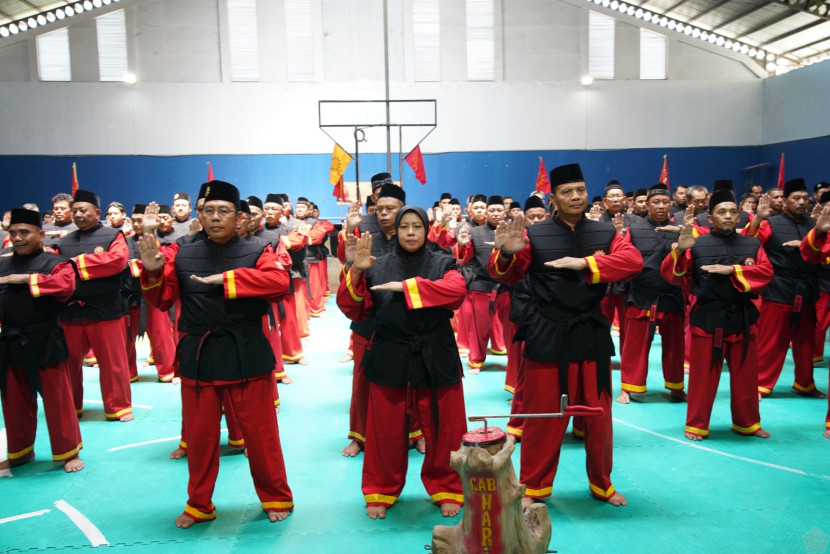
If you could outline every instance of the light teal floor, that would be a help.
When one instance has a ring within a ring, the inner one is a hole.
[[[271,525],[258,506],[245,457],[227,451],[223,457],[214,498],[219,519],[181,531],[172,524],[186,502],[186,461],[169,459],[180,429],[178,387],[155,382],[153,367],[139,369],[143,379],[133,386],[136,421],[124,424],[104,421],[95,368],[85,368],[87,402],[82,423],[84,471],[70,476],[51,463],[45,424],[41,418],[35,462],[12,470],[13,477],[0,478],[0,550],[11,552],[91,548],[93,541],[58,506],[71,505],[86,517],[110,547],[150,552],[301,552],[305,553],[422,552],[430,542],[433,525],[448,523],[429,502],[418,477],[421,456],[411,450],[408,482],[401,499],[383,522],[367,519],[360,490],[361,459],[342,458],[347,428],[352,366],[336,362],[348,344],[347,322],[331,300],[325,318],[312,320],[312,338],[305,348],[312,365],[288,368],[294,384],[280,387],[282,406],[279,419],[289,479],[297,507],[287,521]],[[769,440],[739,437],[729,432],[728,388],[722,383],[713,414],[711,439],[698,444],[683,439],[685,404],[671,403],[663,396],[658,337],[652,356],[652,368],[644,401],[625,406],[614,404],[615,459],[614,486],[629,499],[627,507],[617,508],[590,498],[587,487],[582,443],[566,438],[553,497],[548,503],[554,529],[549,549],[565,552],[826,552],[830,525],[830,441],[822,437],[827,400],[803,399],[788,391],[793,369],[789,360],[776,393],[761,404],[763,426],[773,434]],[[508,395],[503,389],[503,358],[495,357],[482,374],[464,379],[468,415],[508,412]],[[816,370],[816,380],[824,390],[829,382],[826,363]],[[614,388],[619,386],[619,373],[614,371]],[[518,469],[519,451],[512,460]]]

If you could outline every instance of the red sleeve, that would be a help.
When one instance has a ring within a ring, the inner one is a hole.
[[[662,262],[660,272],[662,277],[668,282],[677,286],[687,286],[692,274],[691,253],[690,249],[685,250],[682,254],[678,254],[674,247]]]
[[[530,244],[528,242],[522,250],[510,257],[508,262],[501,258],[499,250],[494,249],[491,253],[490,259],[488,263],[488,273],[494,279],[505,283],[509,285],[514,285],[522,279],[526,273],[532,261],[532,257]]]
[[[273,302],[279,302],[289,288],[290,278],[287,272],[281,265],[276,254],[264,248],[262,253],[258,259],[255,268],[239,268],[223,272],[224,295],[226,299],[247,298],[263,298]]]
[[[147,273],[142,271],[140,279],[140,282],[143,295],[149,304],[163,311],[167,311],[180,296],[180,287],[174,265],[175,253],[172,259],[166,260],[162,271],[162,276],[154,282],[150,282]]]
[[[280,241],[277,245],[275,252],[274,252],[277,258],[277,260],[282,266],[286,270],[290,270],[293,266],[293,261],[284,244]]]
[[[453,269],[447,272],[441,279],[433,281],[416,277],[402,281],[407,307],[409,309],[415,309],[435,307],[444,307],[450,310],[457,309],[463,302],[466,292],[465,280],[458,270]]]
[[[456,237],[454,232],[449,229],[446,225],[440,225],[439,223],[435,223],[430,228],[428,239],[433,242],[443,249],[450,249],[454,247],[456,243]]]
[[[107,251],[98,253],[87,253],[79,254],[75,259],[79,274],[81,279],[85,281],[98,278],[107,277],[120,273],[126,266],[129,255],[128,247],[123,234],[119,232]]]
[[[767,256],[763,247],[759,247],[755,260],[749,265],[744,265],[738,264],[734,265],[734,272],[730,277],[731,281],[735,288],[741,292],[756,294],[771,281],[774,272],[773,267]]]
[[[350,269],[341,280],[337,293],[336,302],[338,306],[347,318],[353,321],[359,321],[365,319],[371,314],[372,308],[372,304],[371,295],[367,294],[365,280],[365,276],[362,272],[357,282],[352,282],[352,270]]]
[[[339,261],[344,265],[346,264],[345,254],[345,250],[346,238],[347,233],[345,228],[342,228],[338,236],[338,245],[336,254]],[[359,237],[360,235],[359,229],[355,228],[354,233],[355,237]]]
[[[298,250],[307,245],[307,236],[295,229],[280,237],[280,240],[288,250]]]
[[[816,236],[815,229],[811,229],[801,242],[799,250],[803,259],[809,263],[818,264],[822,263],[830,253],[830,244],[827,240],[827,233]]]
[[[453,253],[460,265],[465,265],[470,262],[474,255],[474,248],[471,239],[465,246],[461,247],[456,243],[453,248]]]
[[[320,223],[322,224],[325,229],[327,234],[331,234],[334,231],[335,227],[333,223],[331,221],[327,220],[321,220]]]
[[[760,225],[756,232],[752,235],[747,234],[746,232],[751,224],[751,222],[747,224],[744,230],[744,234],[748,236],[753,236],[759,239],[762,245],[766,245],[770,238],[772,233],[771,228],[767,220],[761,221]]]
[[[642,255],[628,240],[617,233],[613,237],[608,254],[583,258],[589,266],[584,270],[587,283],[592,284],[625,281],[632,279],[642,271],[643,262]]]
[[[165,259],[165,261],[169,261],[173,260],[180,247],[180,246],[177,240],[172,243],[167,245],[160,245],[157,240],[157,244],[161,252]]]
[[[75,270],[70,262],[61,262],[55,266],[49,274],[33,273],[29,276],[29,284],[30,292],[33,298],[45,296],[51,296],[55,298],[59,301],[64,302],[72,295],[76,287]]]
[[[308,239],[308,244],[313,245],[317,245],[323,243],[328,233],[323,225],[318,220],[315,224],[310,231]]]

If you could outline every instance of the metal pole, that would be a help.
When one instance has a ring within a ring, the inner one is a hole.
[[[402,144],[402,125],[398,125],[399,131],[399,173],[401,185],[401,188],[404,188],[403,170],[402,169],[403,165]]]
[[[358,129],[355,125],[354,135],[355,143],[355,163],[356,185],[356,190],[357,200],[361,201],[360,185],[359,176],[359,148]]]
[[[388,0],[384,0],[383,5],[384,58],[385,68],[385,92],[386,114],[387,153],[387,172],[391,173],[391,140],[390,117],[390,103],[389,80],[389,58],[388,35],[388,21],[387,4]]]

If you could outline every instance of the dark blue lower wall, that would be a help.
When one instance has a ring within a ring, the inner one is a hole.
[[[462,200],[473,193],[508,194],[521,201],[533,190],[541,155],[548,170],[558,165],[575,162],[581,163],[591,196],[598,195],[610,179],[618,179],[628,191],[658,182],[664,154],[668,155],[671,184],[702,184],[708,187],[715,179],[732,178],[740,194],[750,179],[767,187],[775,185],[781,153],[786,153],[786,178],[803,177],[811,184],[830,179],[830,170],[823,156],[830,151],[830,136],[765,146],[611,150],[605,151],[537,151],[448,153],[423,155],[428,184],[422,186],[416,181],[413,172],[405,164],[403,177],[409,203],[430,206],[445,190]],[[98,192],[104,205],[116,199],[128,206],[153,200],[169,204],[175,192],[182,190],[195,194],[207,177],[207,161],[211,162],[216,178],[237,184],[245,197],[251,194],[263,197],[270,192],[288,192],[292,197],[305,196],[319,204],[324,218],[344,215],[344,208],[336,205],[328,179],[330,162],[329,154],[303,155],[226,155],[161,157],[147,156],[101,156],[79,157],[41,156],[0,156],[0,173],[4,181],[0,207],[3,211],[33,200],[46,210],[54,193],[71,191],[71,163],[77,163],[80,187]],[[360,177],[362,182],[368,181],[371,175],[386,169],[386,156],[382,154],[361,154]],[[355,181],[355,162],[347,168],[346,181]],[[760,164],[768,164],[750,171],[743,169]],[[393,167],[392,174],[397,180],[399,168]]]

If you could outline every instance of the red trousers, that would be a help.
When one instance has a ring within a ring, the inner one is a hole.
[[[633,306],[627,306],[625,322],[627,340],[622,349],[621,360],[621,390],[635,394],[642,394],[646,392],[649,353],[651,342],[648,337],[649,323],[649,312]],[[656,318],[662,343],[662,364],[665,386],[668,390],[684,390],[684,351],[683,312],[658,312]]]
[[[619,322],[619,337],[620,353],[623,349],[626,331],[626,306],[627,294],[608,294],[603,299],[601,303],[602,310],[610,326],[613,327],[615,319]]]
[[[463,491],[460,476],[449,464],[451,451],[458,449],[463,435],[467,430],[463,391],[461,383],[436,389],[440,429],[436,431],[432,403],[432,389],[390,388],[370,383],[367,429],[367,441],[364,447],[364,460],[362,482],[362,492],[368,506],[390,506],[394,504],[404,487],[408,461],[408,442],[406,436],[406,415],[409,410],[420,420],[426,444],[426,451],[421,471],[421,478],[427,492],[436,504],[452,503],[463,505]]]
[[[757,351],[755,326],[751,327],[749,340],[745,359],[743,355],[744,345],[743,333],[726,336],[723,340],[723,359],[712,359],[713,335],[693,326],[692,337],[691,362],[687,400],[687,414],[685,431],[703,437],[709,436],[709,422],[725,359],[729,368],[732,429],[739,434],[751,435],[761,428],[757,387],[758,356]]]
[[[309,305],[308,292],[305,279],[301,278],[293,278],[294,293],[293,294],[295,302],[295,308],[300,335],[301,339],[310,335],[309,322],[310,317],[309,312]],[[286,310],[289,308],[286,303]]]
[[[461,305],[457,311],[457,319],[456,340],[459,351],[465,352],[469,352],[470,346],[470,322],[473,318],[471,298],[468,292],[465,297]]]
[[[176,346],[169,312],[162,311],[148,305],[146,330],[152,349],[154,362],[159,380],[165,382],[171,381],[175,374],[176,370],[175,364]]]
[[[507,354],[507,337],[509,324],[510,306],[510,296],[506,290],[495,294],[494,310],[491,314],[490,304],[494,293],[488,293],[469,290],[466,297],[470,299],[472,310],[472,316],[468,321],[469,329],[470,351],[467,364],[472,368],[481,368],[486,358],[488,339],[493,353]]]
[[[105,415],[108,420],[117,420],[124,415],[132,413],[129,366],[127,358],[126,338],[127,334],[123,317],[111,320],[74,322],[61,322],[69,352],[67,367],[71,385],[76,413],[81,416],[83,412],[83,374],[82,367],[84,354],[92,347],[99,364],[100,375],[99,379]]]
[[[42,389],[43,404],[46,422],[49,434],[53,461],[63,463],[75,457],[83,447],[78,420],[75,410],[68,375],[64,364],[41,366],[38,371]],[[34,450],[37,424],[37,402],[29,385],[25,367],[19,366],[8,366],[5,389],[1,389],[3,415],[6,426],[8,458],[12,462],[27,455]]]
[[[324,298],[327,287],[328,276],[326,264],[321,261],[309,263],[308,266],[309,270],[308,283],[309,309],[310,315],[316,317],[321,315],[325,310]]]
[[[511,405],[510,414],[521,414],[525,413],[524,391],[525,387],[525,373],[527,364],[527,360],[524,356],[524,341],[516,343],[519,348],[517,358],[517,366],[515,384],[515,388]],[[511,417],[508,421],[507,426],[507,433],[519,439],[522,438],[524,418]],[[513,354],[509,352],[508,356]]]
[[[352,351],[354,367],[349,416],[349,429],[348,438],[356,441],[361,444],[365,444],[368,406],[369,402],[369,384],[365,377],[362,365],[362,361],[368,340],[355,333],[351,333],[352,339]]]
[[[216,518],[212,497],[219,468],[219,442],[222,399],[228,399],[228,406],[234,410],[248,450],[248,460],[255,489],[265,511],[288,511],[293,509],[293,497],[287,481],[277,422],[273,405],[273,379],[271,372],[246,381],[218,382],[200,381],[197,389],[194,380],[182,379],[182,405],[183,421],[188,433],[188,468],[189,472],[188,499],[184,514],[198,521]]]
[[[797,326],[790,326],[792,306],[764,300],[762,304],[760,317],[757,324],[758,330],[758,357],[759,361],[758,384],[758,391],[765,395],[771,393],[782,371],[789,344],[792,344],[795,378],[793,388],[800,392],[808,392],[815,389],[812,360],[814,350],[815,332],[815,306],[808,303],[802,305]]]
[[[348,438],[362,444],[366,443],[369,397],[369,383],[365,378],[362,361],[369,340],[355,333],[351,333],[351,349],[354,365],[351,402],[350,400],[350,422]],[[420,428],[420,424],[416,413],[410,413],[410,425],[408,435],[408,442],[414,442],[424,437]]]
[[[286,294],[283,299],[284,314],[280,314],[280,320],[279,321],[282,355],[283,360],[290,363],[298,362],[303,356],[303,349],[300,337],[300,331],[296,306],[295,296],[291,294]]]
[[[263,334],[267,337],[272,349],[275,359],[275,379],[280,380],[287,377],[282,358],[282,349],[279,326],[279,320],[278,305],[274,304],[270,304],[269,309],[273,315],[274,326],[268,313],[263,318]],[[277,400],[276,404],[279,405],[278,394],[277,392]]]
[[[813,361],[820,362],[824,360],[824,351],[826,340],[827,331],[830,326],[830,293],[821,291],[815,305],[816,315],[816,331]]]
[[[569,390],[575,393],[570,396],[570,404],[604,408],[603,416],[583,417],[584,429],[584,445],[586,452],[586,466],[591,494],[606,500],[615,493],[610,477],[613,459],[613,436],[610,392],[604,390],[600,396],[597,391],[597,365],[595,360],[570,362],[568,370]],[[527,486],[525,496],[535,498],[550,497],[559,461],[562,439],[567,429],[570,417],[549,418],[526,418],[523,425],[520,469],[520,482]],[[541,362],[526,360],[524,405],[527,413],[546,413],[559,412],[560,406],[559,368],[557,362]]]

